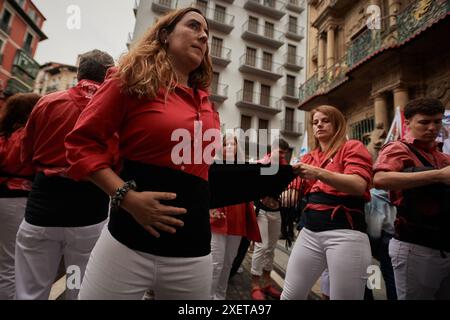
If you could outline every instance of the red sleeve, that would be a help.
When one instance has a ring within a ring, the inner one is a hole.
[[[407,147],[402,147],[400,142],[393,142],[383,147],[379,154],[376,162],[374,166],[374,172],[383,171],[392,171],[401,172],[405,168],[405,164],[411,162],[411,158],[406,148]]]
[[[68,174],[75,179],[79,180],[89,176],[101,169],[111,167],[114,163],[117,156],[113,151],[114,147],[111,143],[114,134],[119,131],[125,116],[128,95],[122,93],[118,79],[110,78],[103,84],[83,111],[80,116],[72,132],[68,134],[65,140],[65,144],[67,151],[66,155],[70,166]]]
[[[343,159],[344,169],[344,174],[357,175],[363,178],[368,184],[369,187],[372,182],[372,158],[366,147],[359,141],[354,140],[350,140],[345,144],[344,149]]]
[[[36,114],[38,114],[43,106],[45,99],[41,99],[33,109],[29,117],[26,125],[24,130],[24,134],[22,140],[20,156],[21,162],[27,164],[31,164],[33,159],[34,151],[34,143],[36,119]]]

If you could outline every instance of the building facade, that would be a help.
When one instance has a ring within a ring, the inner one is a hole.
[[[33,59],[38,43],[43,40],[47,39],[46,35],[42,32],[42,28],[45,18],[31,0],[0,0],[0,92],[4,95],[10,95],[19,92],[29,92],[33,90],[33,84],[39,70],[39,64]]]
[[[348,121],[348,132],[350,137],[364,141],[364,137],[379,124],[388,131],[397,106],[402,108],[412,99],[426,96],[440,99],[449,110],[450,107],[450,2],[446,0],[363,0],[359,1],[347,0],[309,0],[308,5],[308,29],[307,80],[300,88],[300,109],[308,111],[321,104],[330,104],[339,108],[345,115]]]
[[[35,81],[34,92],[43,95],[58,91],[66,90],[73,87],[78,83],[77,76],[77,67],[60,63],[50,62],[41,66]]]
[[[306,52],[305,28],[306,24],[306,9],[304,0],[244,0],[240,1],[226,0],[215,1],[193,0],[188,1],[178,0],[142,0],[135,3],[136,24],[134,31],[129,38],[129,46],[146,32],[158,17],[175,8],[194,6],[202,10],[207,18],[210,31],[210,52],[214,69],[213,82],[211,88],[211,100],[215,103],[221,118],[223,130],[240,128],[245,131],[249,129],[280,129],[283,138],[294,148],[293,152],[297,153],[301,145],[304,122],[304,112],[297,110],[299,99],[298,87],[305,80],[304,59]],[[256,138],[249,143],[254,143],[260,138]],[[262,138],[260,144],[265,145]]]

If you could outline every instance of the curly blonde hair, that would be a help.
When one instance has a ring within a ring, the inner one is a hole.
[[[196,12],[204,16],[201,11],[195,8],[190,7],[173,11],[160,18],[154,26],[150,28],[132,48],[129,52],[120,58],[115,76],[120,80],[125,91],[140,98],[145,97],[151,99],[156,97],[160,88],[168,88],[167,92],[171,91],[175,88],[178,81],[176,75],[168,57],[168,52],[160,37],[162,30],[166,30],[170,34],[183,17],[189,12]],[[209,48],[208,46],[205,55],[199,67],[189,74],[189,85],[192,87],[207,90],[211,84],[212,72],[212,65],[209,53]]]

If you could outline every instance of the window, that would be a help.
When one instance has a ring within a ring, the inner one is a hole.
[[[296,96],[295,91],[295,86],[296,78],[295,76],[287,75],[286,82],[286,94],[290,96]]]
[[[242,115],[241,116],[241,129],[245,132],[250,129],[251,129],[251,122],[252,118],[250,116]]]
[[[20,6],[20,7],[24,8],[25,2],[25,0],[16,0],[16,1]]]
[[[297,29],[298,22],[297,17],[291,16],[289,16],[288,31],[295,34],[299,33],[297,31],[298,27]]]
[[[255,33],[258,33],[258,18],[253,17],[249,17],[249,20],[248,31]]]
[[[285,121],[284,130],[289,132],[293,132],[294,130],[294,116],[295,110],[291,108],[286,107],[285,112]]]
[[[205,15],[206,15],[207,9],[208,1],[202,0],[197,0],[196,3],[196,7]]]
[[[256,66],[256,49],[248,47],[246,49],[246,65],[252,66]]]
[[[272,8],[275,8],[275,0],[264,0],[264,5]]]
[[[269,38],[273,39],[274,37],[274,24],[269,22],[265,22],[265,24],[264,35]]]
[[[263,52],[263,64],[262,66],[264,70],[272,71],[272,63],[273,55],[271,53]]]
[[[296,65],[297,63],[297,57],[296,59],[297,51],[297,47],[293,45],[288,45],[288,61],[286,61],[290,64],[292,64]]]
[[[214,20],[221,23],[225,23],[226,13],[226,8],[222,6],[216,5],[214,13]]]
[[[217,38],[218,37],[213,37],[211,43],[211,55],[213,56],[222,58],[222,51],[223,43],[223,39]]]
[[[271,87],[266,85],[261,85],[260,102],[260,104],[266,106],[270,106],[270,97]]]
[[[29,33],[27,33],[23,48],[24,50],[25,51],[30,54],[32,53],[32,49],[33,37],[34,36]]]
[[[211,92],[214,94],[218,94],[219,83],[219,79],[220,75],[218,72],[213,72],[212,80],[211,85]]]
[[[167,7],[171,7],[171,5],[172,1],[170,0],[159,0],[159,4],[163,5]]]
[[[253,102],[253,96],[254,86],[254,82],[248,80],[244,80],[243,99],[245,101],[249,102]]]
[[[241,128],[244,132],[244,133],[250,129],[251,129],[251,123],[252,119],[250,116],[242,115],[241,116]],[[249,144],[250,146],[249,140],[250,142],[249,136],[245,136],[245,155],[247,160],[249,157]]]
[[[0,21],[0,29],[6,32],[7,33],[9,33],[9,27],[11,20],[12,16],[10,12],[9,11],[5,9],[3,13],[2,17]]]
[[[365,134],[373,131],[375,127],[375,122],[374,117],[372,117],[355,123],[351,125],[351,129],[352,139],[354,139],[358,140],[362,142],[366,145],[370,142],[369,139],[364,137]]]
[[[264,119],[259,119],[258,124],[258,147],[260,150],[263,149],[262,151],[257,151],[259,152],[263,152],[268,149],[267,148],[268,131],[269,127],[269,121]],[[265,139],[263,139],[259,130],[264,130],[266,131],[266,135]]]
[[[1,38],[0,41],[0,66],[2,65],[3,61],[3,46],[4,42]]]

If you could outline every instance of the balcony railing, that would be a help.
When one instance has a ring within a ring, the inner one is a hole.
[[[294,12],[300,13],[304,11],[305,7],[305,0],[286,0],[286,3],[285,8]]]
[[[267,28],[265,25],[257,24],[246,21],[242,26],[242,38],[245,40],[253,41],[273,48],[278,50],[284,43],[284,34],[280,31],[276,29]]]
[[[333,88],[337,85],[341,83],[346,77],[346,73],[348,69],[347,61],[347,57],[345,56],[342,58],[332,66],[324,71],[324,76],[320,79],[318,79],[318,75],[317,73],[312,77],[305,82],[300,88],[299,97],[300,101],[304,101],[313,95],[322,92],[327,91]]]
[[[152,5],[152,10],[160,14],[164,14],[177,8],[178,1],[176,0],[153,0]]]
[[[303,131],[303,123],[298,122],[294,121],[287,121],[286,119],[281,121],[280,125],[281,131],[282,134],[289,135],[298,136],[302,135]]]
[[[221,66],[227,66],[231,61],[231,49],[223,47],[211,46],[210,44],[210,53],[212,60],[213,64]]]
[[[244,3],[244,8],[250,11],[264,15],[271,18],[279,20],[286,14],[285,9],[285,3],[277,0],[246,0]]]
[[[282,101],[278,98],[271,96],[263,95],[260,93],[252,91],[240,90],[237,94],[236,105],[241,108],[246,108],[252,110],[257,110],[266,112],[272,114],[276,114],[281,112]]]
[[[282,68],[283,66],[268,59],[259,58],[246,54],[245,54],[240,57],[240,66],[239,70],[242,72],[248,73],[276,81],[282,77]]]
[[[450,13],[450,2],[442,0],[440,1],[414,1],[409,5],[397,16],[398,42],[402,43],[407,39],[421,31],[427,27],[432,23]]]
[[[192,3],[191,6],[197,8],[202,11],[207,19],[209,26],[212,30],[217,30],[229,34],[233,30],[235,17],[234,15],[231,15],[213,8],[208,7],[206,8],[200,6],[196,3]]]
[[[293,71],[300,71],[303,67],[304,69],[304,59],[303,57],[287,53],[287,54],[284,55],[284,67]]]
[[[397,28],[391,32],[382,33],[380,30],[366,30],[353,40],[348,50],[348,66],[351,67],[357,64],[374,53],[385,47],[389,47],[401,45],[406,40],[423,30],[442,17],[450,13],[450,1],[430,1],[425,4],[421,1],[414,1],[401,12],[397,16]],[[384,40],[389,37],[389,41]]]
[[[228,99],[228,92],[229,86],[221,83],[215,84],[214,83],[211,85],[210,92],[210,99],[216,102],[222,102]]]
[[[432,24],[450,13],[450,1],[414,1],[402,11],[397,16],[396,28],[383,32],[379,30],[373,30],[367,29],[352,41],[347,51],[346,56],[332,67],[326,70],[323,78],[319,80],[317,73],[303,84],[300,89],[300,100],[304,101],[315,95],[328,91],[340,84],[347,76],[347,71],[359,64],[372,55],[384,48],[395,48],[403,45],[405,41],[427,28]]]
[[[286,30],[285,34],[286,38],[288,38],[297,41],[304,39],[304,27],[298,26],[297,24],[291,23],[287,23],[285,26],[285,30]]]
[[[33,80],[35,79],[39,71],[40,65],[23,50],[17,50],[17,52],[14,60],[13,67],[17,67],[18,68],[27,75]]]

